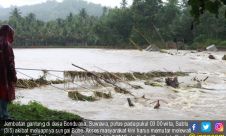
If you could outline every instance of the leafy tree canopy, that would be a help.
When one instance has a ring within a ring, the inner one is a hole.
[[[188,0],[188,4],[190,5],[192,9],[191,10],[191,15],[196,19],[194,20],[199,20],[200,16],[200,15],[204,14],[205,11],[210,11],[208,12],[215,14],[217,18],[219,14],[219,11],[221,7],[226,5],[226,0]],[[226,17],[226,10],[225,12],[225,19]]]

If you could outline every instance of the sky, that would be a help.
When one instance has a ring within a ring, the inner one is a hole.
[[[29,5],[41,3],[48,1],[46,0],[0,0],[0,6],[6,8],[12,6],[18,6]],[[84,0],[86,1],[98,4],[102,4],[100,5],[111,7],[120,6],[121,0]],[[129,5],[131,5],[133,0],[127,0]],[[59,2],[63,0],[57,0]]]

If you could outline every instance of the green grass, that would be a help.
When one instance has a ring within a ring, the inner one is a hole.
[[[191,49],[204,49],[209,46],[214,44],[214,46],[215,44],[217,48],[222,49],[220,48],[225,49],[226,47],[226,41],[221,39],[210,39],[200,36],[202,37],[197,37],[189,47]]]
[[[72,120],[81,121],[82,119],[82,118],[76,115],[70,113],[58,111],[51,110],[47,108],[36,102],[32,102],[27,105],[23,105],[16,103],[11,103],[9,106],[9,111],[12,117],[16,120]]]

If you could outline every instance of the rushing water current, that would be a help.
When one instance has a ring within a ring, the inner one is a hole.
[[[226,52],[202,52],[169,50],[169,53],[152,52],[132,50],[116,50],[94,49],[14,49],[15,56],[16,68],[23,68],[47,69],[60,70],[81,70],[71,66],[72,63],[85,68],[91,71],[96,71],[100,72],[104,69],[111,72],[139,72],[162,71],[175,71],[190,72],[189,76],[179,77],[180,87],[181,88],[175,89],[165,86],[164,82],[164,78],[157,78],[163,86],[156,87],[145,85],[144,82],[139,80],[131,82],[133,84],[138,84],[144,88],[139,90],[130,89],[130,92],[134,94],[137,98],[127,95],[116,93],[110,88],[103,88],[106,90],[112,92],[113,99],[103,99],[93,102],[85,102],[72,100],[68,97],[67,92],[48,86],[27,90],[29,89],[17,89],[16,93],[17,97],[16,101],[25,104],[31,101],[37,101],[51,109],[66,111],[77,114],[87,119],[130,119],[134,120],[141,119],[221,119],[226,119],[226,62],[221,59]],[[18,77],[21,78],[29,78],[28,77],[20,73],[21,72],[34,78],[40,77],[43,73],[36,71],[18,70]],[[159,99],[162,100],[160,109],[157,110],[153,109],[154,105],[150,103]],[[204,82],[202,82],[201,87],[194,87],[195,83],[194,78],[199,79],[204,79],[207,77],[209,78]],[[135,107],[128,107],[127,98],[131,98],[131,101],[134,103]],[[213,54],[217,59],[212,61],[208,58],[209,54]],[[64,77],[62,73],[53,72],[53,74]],[[138,99],[145,95],[149,100]],[[56,85],[59,87],[66,87],[63,85]],[[49,75],[48,79],[55,78],[50,76]]]

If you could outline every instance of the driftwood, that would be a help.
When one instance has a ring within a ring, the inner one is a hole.
[[[216,59],[213,55],[209,55],[209,59]]]
[[[159,109],[160,107],[160,100],[156,100],[158,101],[155,101],[149,104],[151,104],[156,103],[154,107],[154,109]]]
[[[195,77],[191,80],[199,82],[204,82],[210,77],[208,76],[204,79],[199,79],[196,77]]]
[[[134,105],[131,100],[130,98],[127,98],[128,103],[130,107],[134,107]]]
[[[159,109],[161,105],[160,106],[160,101],[162,101],[164,103],[168,104],[166,101],[162,100],[158,99],[160,100],[155,101],[149,104],[151,104],[156,103],[154,107],[154,109]]]
[[[154,109],[159,109],[160,108],[160,104],[159,99],[154,107]]]
[[[207,76],[203,81],[205,82],[209,77]]]
[[[178,88],[179,86],[178,78],[176,77],[172,77],[174,78],[168,77],[170,78],[166,78],[165,81],[168,87],[169,86],[174,87],[174,88]]]

